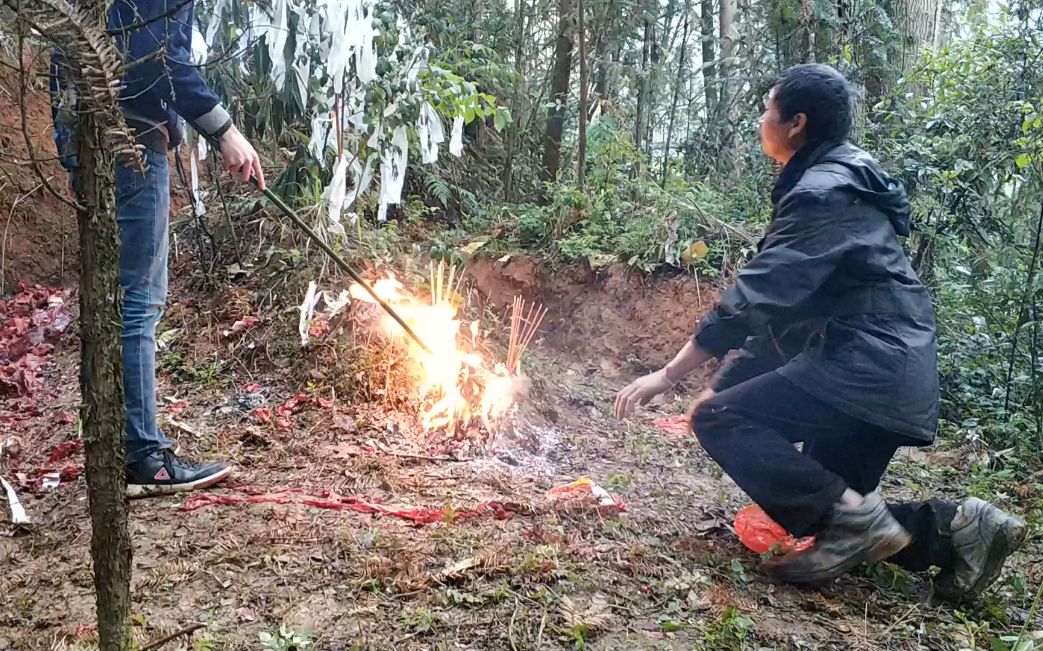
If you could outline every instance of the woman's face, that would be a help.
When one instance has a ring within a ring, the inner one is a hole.
[[[774,97],[775,89],[770,92],[764,111],[761,116],[759,122],[760,139],[764,153],[771,158],[785,165],[800,148],[806,140],[805,130],[807,117],[805,113],[799,113],[788,120],[783,120],[780,114]]]

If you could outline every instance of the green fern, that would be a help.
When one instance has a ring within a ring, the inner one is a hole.
[[[441,203],[446,208],[452,198],[452,190],[448,182],[440,175],[429,172],[425,172],[424,185],[427,192]]]

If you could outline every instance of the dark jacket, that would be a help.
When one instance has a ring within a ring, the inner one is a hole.
[[[803,149],[787,164],[773,192],[774,215],[757,254],[739,273],[736,281],[699,323],[693,339],[702,348],[720,358],[735,349],[742,349],[726,361],[714,381],[718,391],[765,372],[776,370],[800,388],[849,415],[925,443],[934,440],[939,398],[934,315],[929,295],[914,272],[898,240],[910,231],[910,208],[904,190],[886,174],[868,154],[850,144],[827,144]]]
[[[107,12],[107,27],[124,59],[124,71],[120,105],[129,124],[137,130],[145,144],[156,150],[157,144],[177,146],[182,136],[178,121],[179,115],[198,131],[219,138],[231,125],[230,117],[217,96],[210,90],[198,69],[190,64],[194,2],[185,0],[115,0]],[[52,53],[51,89],[57,98],[53,101],[57,144],[64,163],[70,139],[75,106],[71,104],[63,79],[63,56],[57,50]]]

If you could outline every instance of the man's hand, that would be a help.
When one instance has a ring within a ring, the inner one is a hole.
[[[234,176],[247,183],[252,178],[256,178],[259,189],[264,190],[266,186],[263,171],[258,153],[234,125],[221,137],[219,144],[224,167]]]
[[[703,402],[715,395],[715,391],[713,389],[707,388],[696,397],[691,404],[687,412],[686,421],[689,434],[694,434],[693,423],[694,413]]]
[[[637,406],[646,404],[654,397],[668,390],[673,384],[667,376],[664,368],[634,381],[617,394],[615,405],[617,417],[624,418],[631,414]]]

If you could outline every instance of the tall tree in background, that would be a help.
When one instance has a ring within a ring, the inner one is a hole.
[[[558,0],[559,18],[550,87],[552,104],[548,109],[546,126],[543,141],[543,160],[542,177],[545,182],[552,182],[557,176],[561,162],[561,141],[564,130],[568,99],[569,82],[572,68],[573,32],[576,11],[574,0]]]
[[[504,169],[504,196],[506,201],[511,201],[513,196],[513,160],[518,141],[521,122],[520,100],[522,87],[525,80],[524,50],[526,34],[526,5],[525,0],[515,0],[514,6],[515,20],[514,40],[515,38],[514,69],[515,76],[513,84],[510,109],[513,117],[513,127],[507,134],[506,159]]]
[[[691,0],[686,0],[684,5],[683,24],[683,31],[678,59],[677,72],[669,114],[669,119],[663,156],[661,182],[665,184],[667,176],[678,104],[683,84],[682,80],[685,76],[688,53],[687,49],[689,34],[689,23]]]
[[[724,171],[735,172],[736,160],[733,144],[732,121],[737,89],[733,79],[735,64],[735,48],[737,39],[734,24],[737,8],[737,0],[719,0],[720,56],[718,70],[719,87],[718,110],[715,116],[718,137],[715,142],[720,148],[720,158]]]
[[[702,78],[705,97],[705,116],[716,116],[718,99],[715,61],[717,37],[716,28],[714,17],[715,9],[713,0],[700,0],[700,16],[702,59]]]
[[[902,35],[899,65],[899,69],[903,74],[910,71],[925,48],[941,45],[942,32],[943,0],[898,0],[895,4],[895,21]]]
[[[577,24],[577,32],[579,47],[579,94],[577,148],[577,175],[576,179],[578,187],[582,189],[584,184],[586,160],[586,145],[588,93],[588,85],[586,39],[585,5],[584,0],[577,0],[578,19]]]
[[[643,0],[640,6],[640,15],[642,27],[642,44],[640,69],[638,73],[638,90],[634,128],[634,144],[637,149],[642,149],[647,131],[647,116],[649,111],[651,80],[651,65],[652,51],[655,38],[655,16],[654,9],[658,3],[647,0]]]

